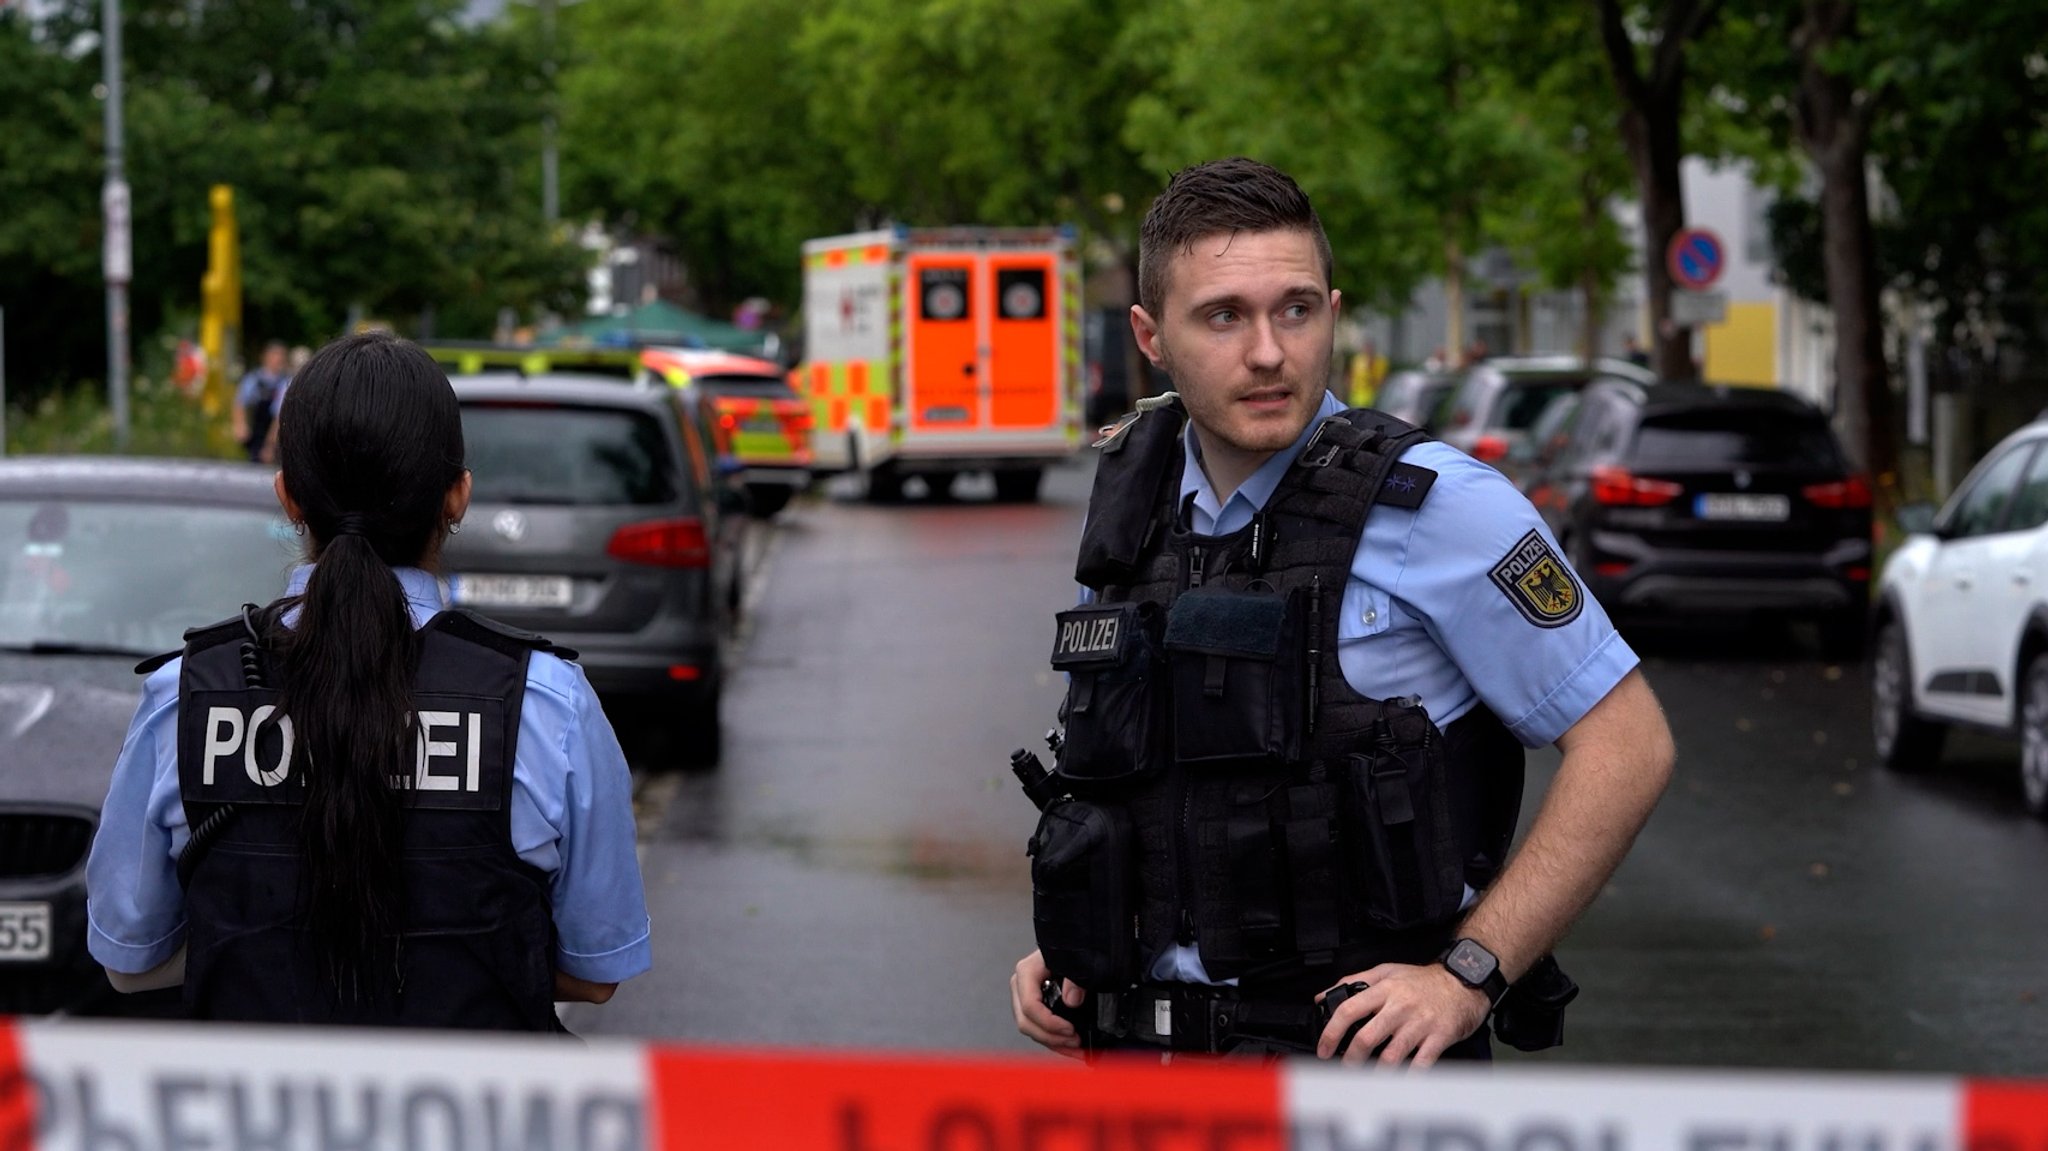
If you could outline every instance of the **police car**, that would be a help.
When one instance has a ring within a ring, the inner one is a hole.
[[[230,617],[244,602],[266,603],[280,595],[299,548],[271,489],[272,472],[259,466],[208,462],[44,457],[0,461],[0,1015],[53,1011],[131,1011],[147,1004],[114,995],[86,950],[85,863],[114,764],[141,692],[138,659],[180,647],[184,630]]]
[[[1929,504],[1902,508],[1898,518],[1910,535],[1885,564],[1877,589],[1872,673],[1874,742],[1881,762],[1898,771],[1924,770],[1936,766],[1948,727],[1971,727],[2015,738],[2021,743],[2021,796],[2029,813],[2048,819],[2048,420],[2039,420],[2012,434],[1986,455],[1938,512]]]

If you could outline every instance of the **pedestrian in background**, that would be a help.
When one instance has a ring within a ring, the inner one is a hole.
[[[289,370],[287,348],[282,342],[273,340],[265,345],[258,366],[244,375],[238,385],[232,416],[234,436],[252,462],[261,462],[270,439],[275,402],[287,382]]]
[[[144,694],[118,760],[88,864],[89,948],[123,992],[178,985],[196,1018],[554,1031],[556,1000],[607,1001],[618,983],[650,968],[649,924],[637,861],[629,772],[613,732],[572,652],[445,605],[434,569],[444,536],[459,530],[471,494],[459,406],[443,371],[418,347],[383,333],[349,336],[320,350],[299,374],[280,415],[279,504],[307,544],[282,600],[188,635],[184,651],[144,663]]]
[[[1012,971],[1012,1012],[1021,1033],[1063,1054],[1108,1047],[1191,1053],[1304,1054],[1391,1063],[1490,1058],[1488,1020],[1505,1041],[1532,1050],[1559,1042],[1562,1010],[1577,989],[1547,955],[1618,866],[1667,782],[1674,752],[1666,722],[1629,649],[1563,558],[1536,512],[1500,473],[1381,413],[1348,411],[1327,389],[1338,308],[1329,244],[1308,199],[1285,173],[1242,158],[1182,170],[1150,207],[1140,232],[1140,303],[1130,314],[1138,346],[1179,392],[1126,419],[1103,442],[1076,570],[1088,602],[1060,615],[1053,665],[1070,677],[1054,776],[1018,769],[1044,812],[1031,844],[1037,950]],[[1527,748],[1556,743],[1564,757],[1528,837],[1511,859]]]

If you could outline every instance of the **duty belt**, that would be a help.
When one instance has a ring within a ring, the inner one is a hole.
[[[1314,1053],[1325,1023],[1316,1003],[1246,999],[1233,987],[1178,983],[1144,983],[1126,992],[1095,995],[1079,1008],[1069,1008],[1050,995],[1049,1004],[1057,1014],[1075,1023],[1087,1048],[1142,1045],[1178,1052],[1205,1054],[1242,1053]]]

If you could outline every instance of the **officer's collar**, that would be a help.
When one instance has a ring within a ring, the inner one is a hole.
[[[1208,514],[1213,522],[1220,521],[1227,503],[1243,498],[1255,512],[1265,506],[1322,421],[1344,410],[1334,394],[1326,391],[1316,412],[1290,447],[1274,454],[1240,485],[1229,501],[1219,504],[1202,466],[1202,454],[1194,423],[1191,419],[1183,430],[1185,461],[1182,475],[1179,504],[1183,522],[1190,522],[1190,510],[1198,509]]]
[[[445,607],[447,601],[442,582],[432,573],[420,568],[403,566],[391,568],[407,598],[409,611],[416,627],[422,625]],[[295,566],[290,573],[285,595],[290,596],[303,596],[315,566],[309,563]],[[294,621],[286,619],[287,626]]]

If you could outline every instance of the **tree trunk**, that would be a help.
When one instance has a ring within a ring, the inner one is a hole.
[[[1885,359],[1879,285],[1875,267],[1864,150],[1859,139],[1855,148],[1841,148],[1822,165],[1824,185],[1822,196],[1825,275],[1830,308],[1834,318],[1837,422],[1848,452],[1873,475],[1889,483],[1896,470],[1892,406]]]
[[[1661,31],[1647,76],[1641,67],[1618,0],[1597,0],[1604,48],[1614,80],[1625,105],[1621,128],[1636,175],[1643,216],[1643,262],[1652,329],[1653,367],[1665,379],[1692,380],[1698,375],[1692,356],[1691,329],[1670,322],[1673,283],[1665,260],[1673,237],[1684,227],[1685,217],[1680,167],[1683,151],[1680,121],[1686,72],[1686,46],[1704,34],[1718,16],[1721,0],[1665,0],[1661,14]]]
[[[1855,0],[1810,0],[1795,39],[1802,65],[1793,118],[1800,140],[1822,173],[1823,258],[1828,300],[1835,327],[1835,405],[1837,425],[1849,455],[1872,475],[1880,492],[1889,492],[1897,479],[1893,408],[1884,354],[1883,325],[1866,164],[1872,99],[1848,78],[1828,71],[1821,61],[1829,48],[1855,36]]]
[[[1671,303],[1675,286],[1665,257],[1673,240],[1686,224],[1681,168],[1683,153],[1676,90],[1670,94],[1654,93],[1641,109],[1631,109],[1626,115],[1625,137],[1642,196],[1642,258],[1651,319],[1652,366],[1660,377],[1672,380],[1695,380],[1698,374],[1692,352],[1692,330],[1671,321]]]
[[[1605,294],[1602,272],[1589,261],[1581,271],[1579,288],[1582,302],[1582,323],[1579,350],[1589,370],[1600,353],[1600,343],[1605,317]],[[1604,198],[1599,195],[1589,177],[1582,181],[1582,217],[1588,235],[1594,235],[1607,208]]]

